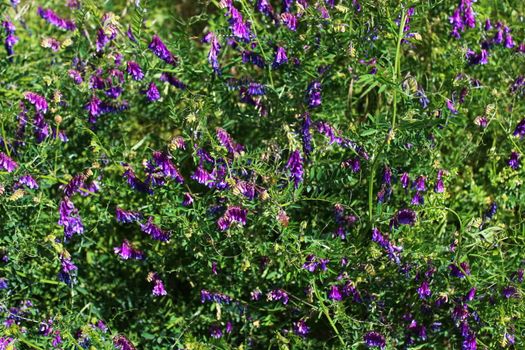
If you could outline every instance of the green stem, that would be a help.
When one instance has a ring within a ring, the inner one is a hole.
[[[256,28],[258,24],[253,17],[249,7],[247,5],[245,1],[246,0],[242,0],[240,1],[244,11],[247,13],[251,23],[254,24],[252,28],[255,36],[257,38],[258,46],[261,50],[261,52],[264,58],[265,62],[269,62],[268,56],[267,56],[263,46],[259,40],[259,37],[257,33],[257,29]],[[273,80],[271,64],[268,64],[268,70],[270,82],[272,89],[274,89],[274,84]]]
[[[381,145],[376,155],[374,156],[371,167],[371,171],[369,179],[368,199],[369,213],[369,219],[371,226],[373,222],[373,201],[374,183],[377,167],[377,162],[381,155],[388,141],[388,137]]]
[[[374,162],[371,172],[369,182],[368,196],[369,216],[369,220],[372,225],[373,217],[373,190],[374,186],[375,170],[375,164]]]
[[[401,51],[401,43],[403,39],[404,35],[404,29],[406,22],[407,18],[406,16],[406,12],[403,10],[401,19],[399,27],[398,37],[396,50],[395,61],[394,66],[393,79],[395,83],[399,83],[400,77],[400,73],[401,67],[400,69]],[[396,123],[397,111],[397,90],[394,90],[393,103],[393,112],[391,129],[392,135],[394,132]]]
[[[319,302],[324,315],[325,315],[331,326],[335,332],[337,337],[343,348],[346,348],[346,344],[340,334],[334,322],[329,313],[328,309],[324,303],[322,298],[317,288],[315,283],[313,283],[313,286],[314,292]]]

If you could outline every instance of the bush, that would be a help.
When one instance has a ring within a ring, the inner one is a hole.
[[[0,349],[115,349],[301,348],[468,349],[523,348],[524,325],[523,280],[525,231],[522,151],[525,132],[525,51],[522,1],[388,1],[226,0],[206,2],[133,1],[44,1],[39,6],[28,0],[0,2],[4,51],[0,57],[0,193],[0,315]]]

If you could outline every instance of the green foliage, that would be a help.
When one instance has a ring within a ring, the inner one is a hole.
[[[232,36],[226,1],[81,1],[78,8],[69,8],[61,1],[44,1],[40,4],[75,22],[77,30],[63,31],[40,17],[35,2],[22,0],[15,8],[5,0],[0,3],[0,19],[14,23],[18,39],[12,56],[0,53],[0,151],[19,165],[12,173],[0,162],[0,276],[8,287],[0,289],[0,337],[11,338],[16,349],[114,349],[121,334],[139,349],[295,349],[366,349],[365,333],[375,330],[385,337],[387,349],[460,349],[467,337],[460,326],[465,320],[480,349],[524,348],[525,310],[519,271],[523,271],[525,237],[523,167],[509,167],[511,151],[523,155],[524,141],[513,133],[525,115],[524,88],[511,89],[525,72],[524,25],[525,6],[521,0],[479,0],[473,4],[477,24],[453,39],[449,20],[460,1],[337,1],[332,9],[328,2],[294,2],[289,12],[298,16],[296,31],[256,10],[259,2],[237,0],[232,3],[250,25],[250,43]],[[44,117],[50,133],[40,143],[36,136],[35,107],[25,97],[28,90],[45,97],[49,105]],[[60,205],[69,198],[74,203],[85,229],[65,240]],[[483,21],[488,18],[509,27],[516,43],[513,49],[491,42],[498,29],[483,30]],[[151,154],[156,150],[168,155],[184,179],[182,184],[162,173]],[[147,49],[155,33],[179,59],[176,66],[164,62]],[[123,175],[130,167],[142,181],[164,181],[149,194],[134,190]],[[92,124],[87,106],[94,96],[123,110],[98,116]],[[246,224],[235,223],[223,231],[217,223],[232,206],[247,210]],[[210,45],[200,39],[212,31],[220,43],[218,75],[208,60]],[[295,150],[301,154],[304,177],[295,188],[289,159]],[[148,218],[172,236],[166,243],[154,239],[143,231]],[[223,186],[206,186],[194,178],[199,165],[214,173]],[[145,258],[123,260],[115,251],[127,239]],[[114,216],[117,207],[143,214],[138,223],[119,223]],[[309,255],[330,260],[326,269],[309,272],[303,265]],[[489,47],[488,64],[469,63],[468,49],[479,52],[483,44]],[[217,127],[226,130],[245,150],[233,153],[217,134]],[[229,295],[231,303],[201,302],[201,290]],[[401,209],[410,209],[418,217],[413,224],[393,224]],[[329,296],[332,287],[346,285],[357,289],[339,301]],[[136,61],[146,76],[137,82],[126,71],[126,62]],[[305,116],[311,117],[312,153],[305,152]],[[158,85],[161,98],[151,103],[144,93],[151,81]],[[289,60],[278,67],[272,65],[277,47],[284,47]],[[243,51],[252,51],[264,60],[262,67],[243,61]],[[322,102],[317,108],[310,103],[313,82],[319,82]],[[17,185],[21,176],[29,174],[38,181],[38,190]],[[188,86],[178,89],[160,78],[167,72]],[[288,303],[271,300],[270,292],[281,289],[288,293]],[[97,32],[116,36],[97,51]],[[82,175],[82,187],[67,198],[64,191]],[[374,228],[383,232],[390,249],[371,238]],[[265,94],[246,93],[249,82],[264,85]],[[429,282],[432,295],[425,299],[417,292],[423,281]],[[122,87],[122,94],[113,100],[106,95],[110,86]],[[64,259],[70,259],[79,268],[66,274],[64,279]],[[77,85],[67,72],[72,69],[80,71],[84,81]],[[167,295],[152,294],[157,279],[163,282]],[[256,199],[242,194],[246,183],[255,187]],[[297,330],[299,320],[307,323],[310,332],[303,337]],[[426,190],[416,190],[414,183],[419,176],[426,178]],[[91,78],[104,77],[104,89],[94,89]],[[461,266],[464,279],[453,275],[450,265]],[[26,132],[20,137],[20,122],[26,108]],[[282,3],[272,2],[276,18],[281,18]],[[56,52],[48,47],[49,37],[61,42]],[[360,160],[360,170],[353,172],[348,160]],[[413,204],[417,191],[424,197],[424,205]],[[468,311],[463,318],[453,315],[463,305]],[[410,184],[402,187],[402,173],[410,174]],[[444,181],[444,192],[433,190],[440,178]],[[392,171],[392,183],[384,180],[385,169]],[[503,291],[510,286],[516,292],[505,298]],[[212,337],[214,326],[221,330],[222,337]],[[476,288],[476,297],[466,300],[470,289]],[[186,149],[178,147],[178,136],[185,140]],[[189,193],[195,202],[181,205]],[[215,161],[206,163],[203,148]],[[64,131],[69,141],[53,137]],[[86,187],[94,182],[100,187],[95,192]],[[4,42],[9,34],[2,28],[0,39]],[[490,213],[491,203],[497,203],[497,213]],[[457,115],[446,105],[452,99]],[[128,28],[137,40],[126,37]]]

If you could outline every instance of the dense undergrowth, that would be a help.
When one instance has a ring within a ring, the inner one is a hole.
[[[525,5],[521,0],[395,1],[228,0],[203,2],[139,1],[2,1],[0,7],[2,51],[0,55],[0,349],[251,349],[353,348],[416,349],[491,349],[524,347],[525,315],[523,284],[525,231],[523,171],[525,124]]]

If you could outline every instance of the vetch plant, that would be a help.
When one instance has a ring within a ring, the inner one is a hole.
[[[0,349],[206,349],[210,348],[469,349],[522,348],[525,316],[523,293],[525,226],[524,214],[525,52],[524,7],[521,1],[459,0],[432,1],[338,0],[105,1],[79,0],[37,2],[6,0],[0,3],[0,42],[0,235]]]

